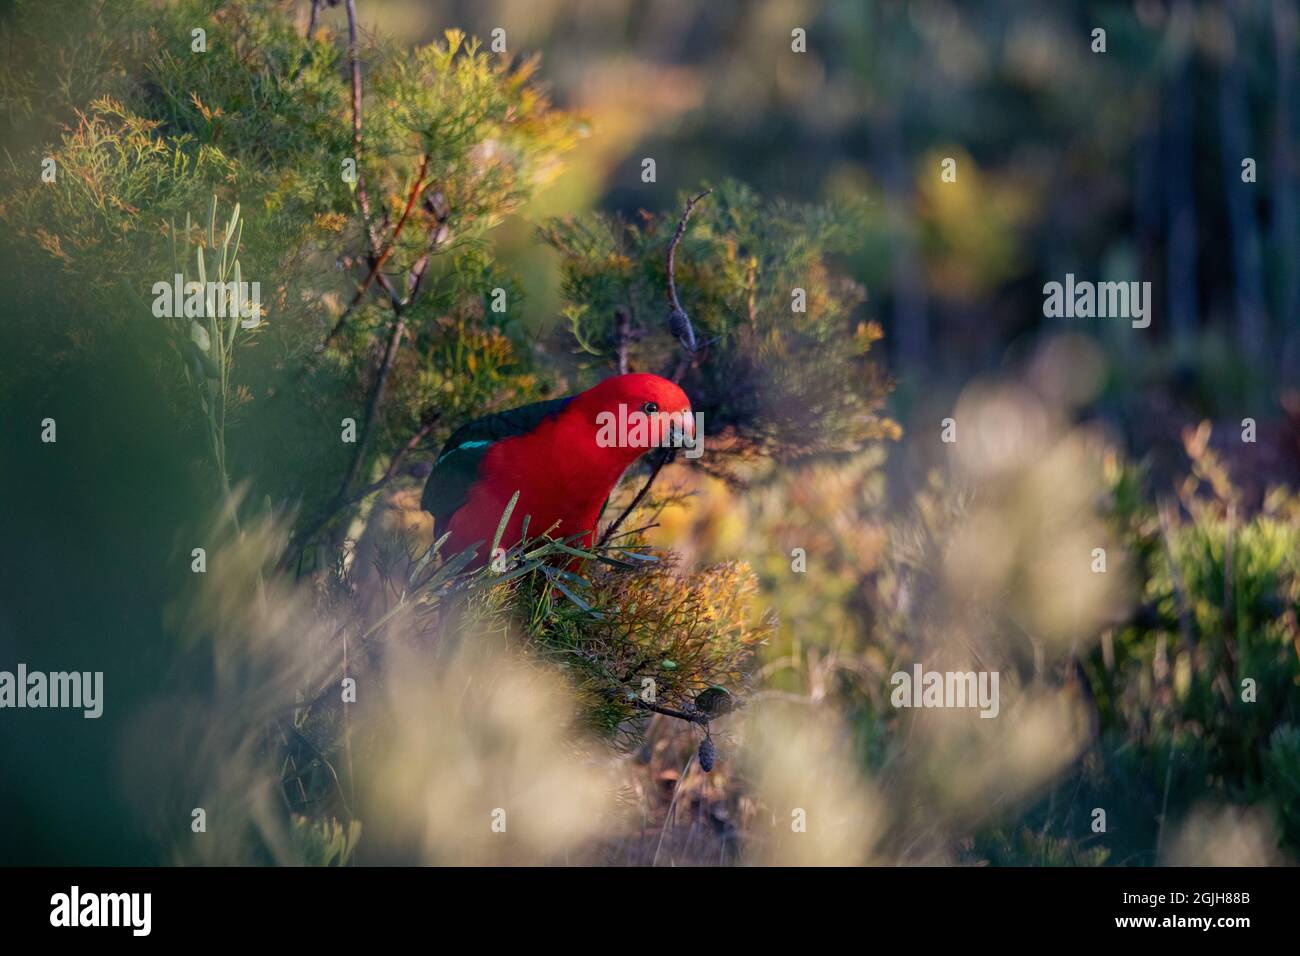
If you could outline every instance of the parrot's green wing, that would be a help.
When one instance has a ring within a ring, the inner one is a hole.
[[[493,445],[501,440],[525,434],[533,430],[547,418],[559,414],[571,400],[572,396],[531,404],[478,419],[463,426],[453,433],[441,450],[433,470],[428,477],[421,501],[422,508],[434,516],[438,533],[442,533],[453,514],[463,506],[474,483],[478,480],[481,464]]]

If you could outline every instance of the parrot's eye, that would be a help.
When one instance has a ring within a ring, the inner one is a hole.
[[[647,401],[642,406],[642,410],[645,414],[650,415],[657,413],[659,409],[658,404],[652,401]]]

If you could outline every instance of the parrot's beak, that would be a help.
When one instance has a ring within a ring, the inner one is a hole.
[[[695,417],[689,409],[683,413],[682,425],[686,436],[692,439],[696,437]]]
[[[669,426],[668,433],[672,447],[683,448],[694,448],[696,433],[695,420],[689,410],[684,412],[669,414]]]

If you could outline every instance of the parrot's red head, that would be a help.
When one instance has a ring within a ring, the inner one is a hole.
[[[611,425],[617,441],[612,444],[606,440],[599,443],[604,446],[624,449],[629,463],[650,448],[670,444],[680,444],[683,436],[687,442],[695,438],[695,424],[689,399],[678,385],[660,376],[647,373],[632,373],[609,378],[574,398],[569,411],[592,424],[598,435],[609,437]],[[636,427],[638,417],[645,427]]]

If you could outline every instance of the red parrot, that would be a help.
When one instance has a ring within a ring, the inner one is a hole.
[[[688,442],[696,437],[689,399],[675,383],[654,374],[634,373],[612,377],[577,395],[541,402],[481,418],[459,428],[444,445],[424,489],[421,506],[435,517],[435,536],[452,532],[441,553],[452,556],[480,542],[478,564],[484,563],[504,511],[516,491],[520,493],[499,546],[509,549],[520,541],[524,516],[529,516],[529,536],[548,532],[557,539],[588,531],[576,544],[594,546],[597,523],[611,492],[625,470],[648,449],[665,444],[673,428],[680,429]],[[654,429],[627,429],[626,440],[610,441],[609,415],[618,422],[621,408],[623,421],[635,413],[658,420]]]

